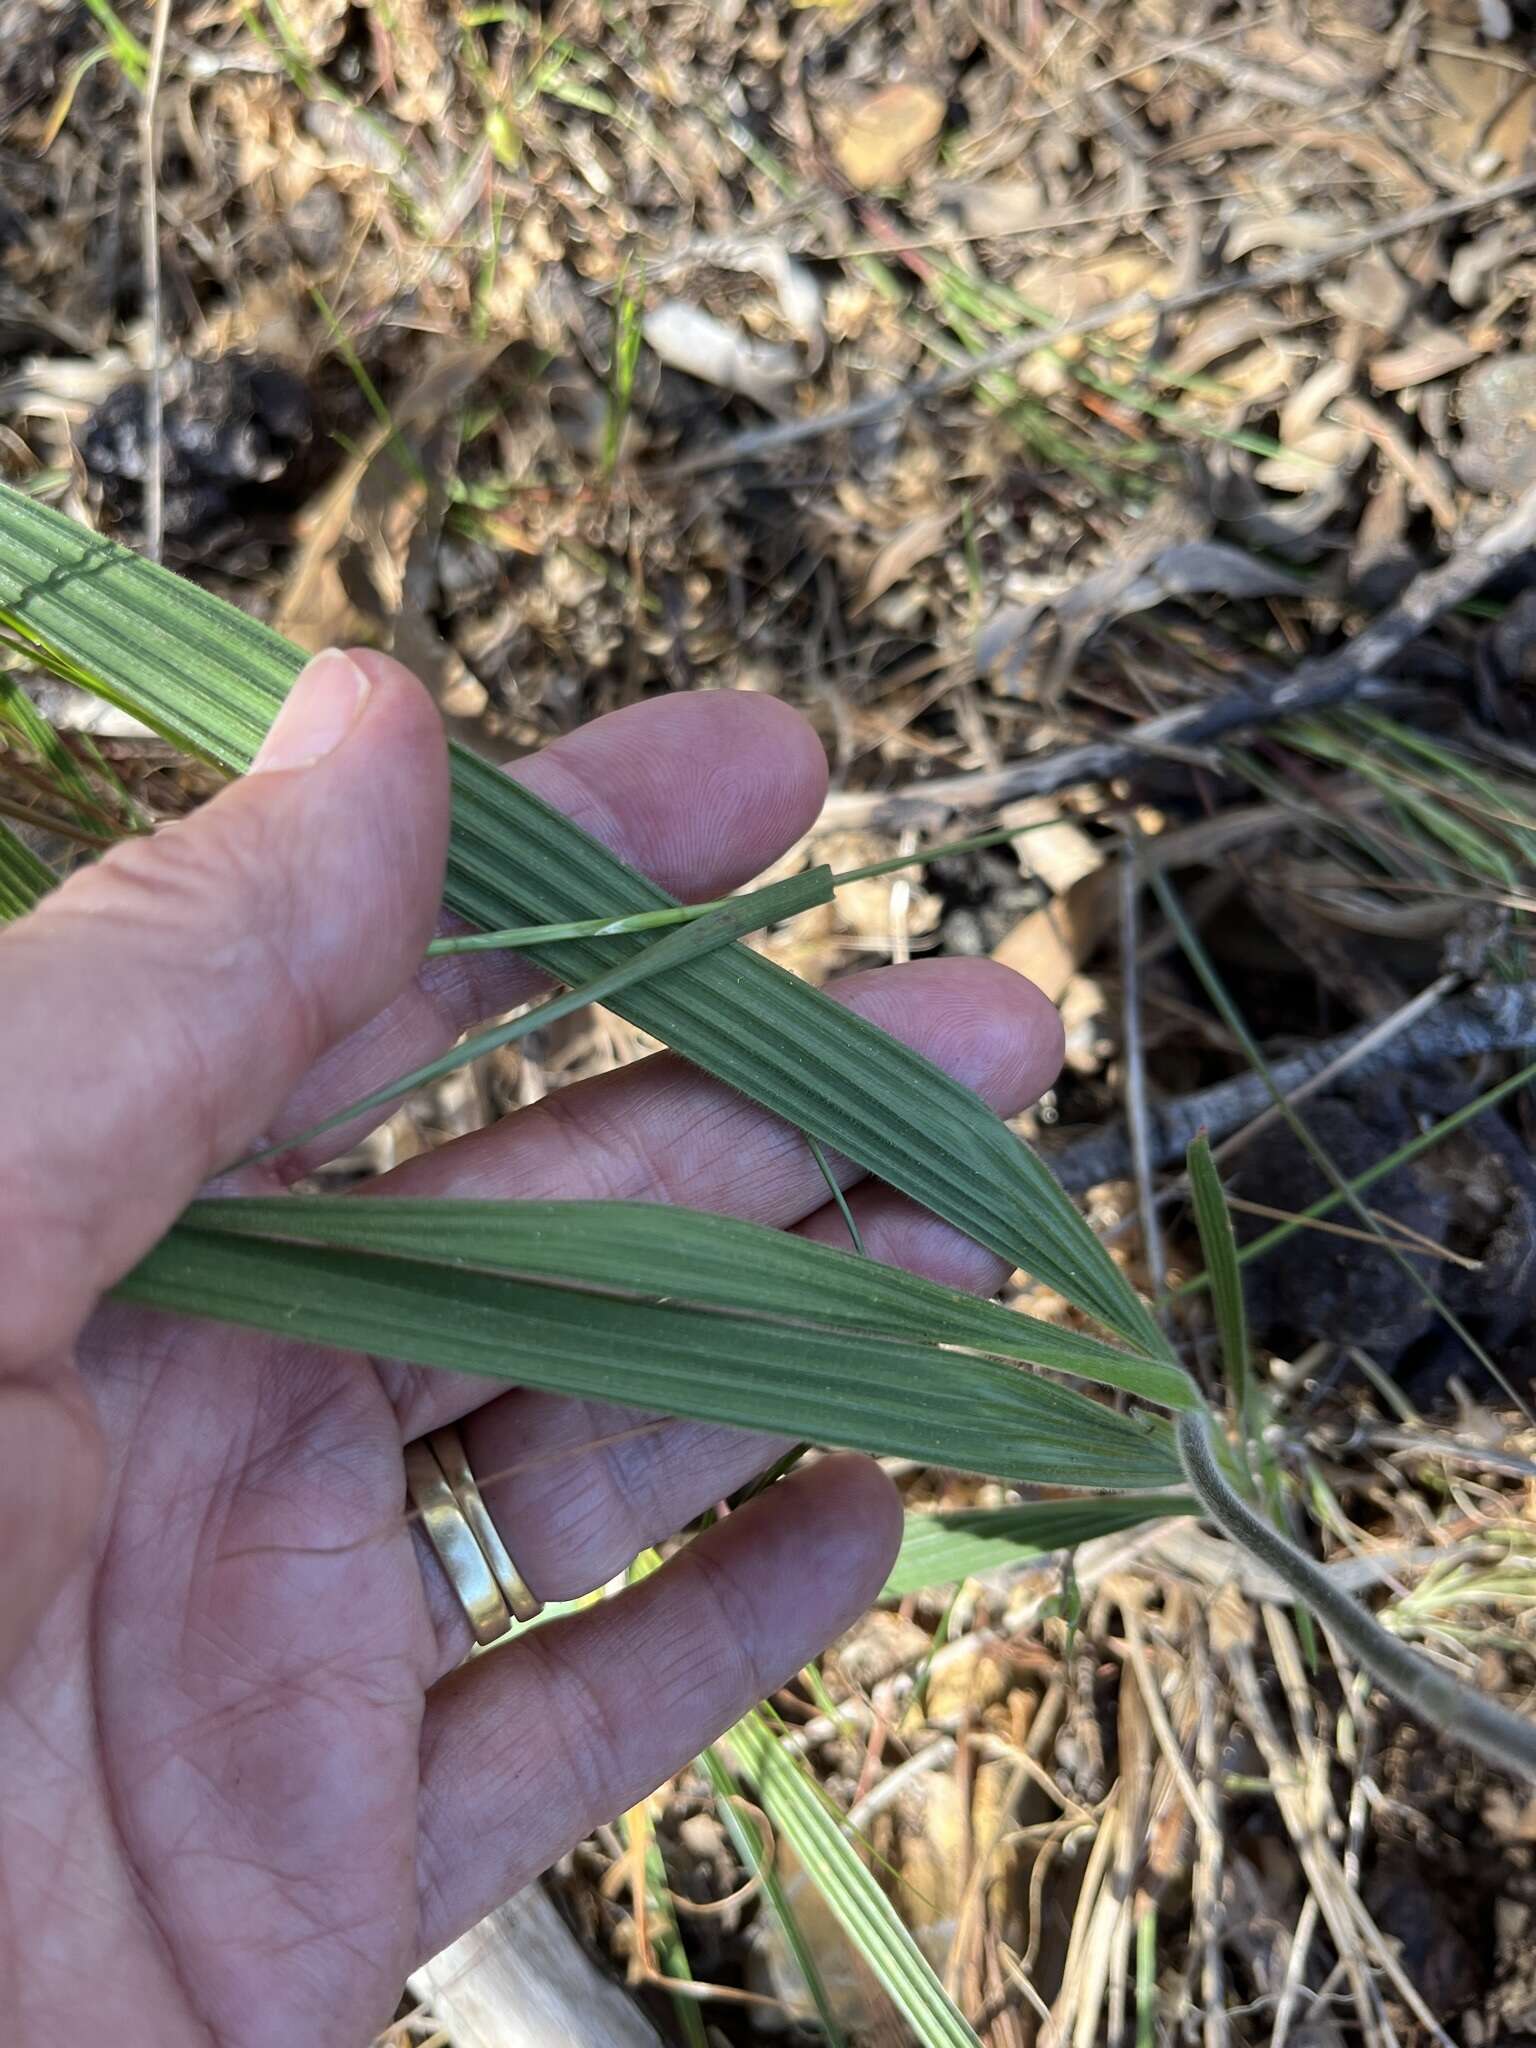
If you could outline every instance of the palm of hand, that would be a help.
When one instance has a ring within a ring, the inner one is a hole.
[[[647,1793],[848,1623],[875,1594],[896,1537],[895,1496],[867,1460],[828,1458],[726,1519],[639,1587],[459,1669],[471,1638],[450,1588],[404,1513],[403,1443],[457,1421],[492,1513],[530,1584],[548,1600],[583,1594],[772,1461],[779,1447],[726,1429],[650,1418],[109,1307],[93,1318],[78,1353],[106,1446],[100,1504],[85,1551],[0,1688],[0,1979],[11,2015],[51,2039],[258,2048],[299,2037],[347,2048],[385,2020],[407,1971],[556,1858],[579,1835]],[[335,786],[353,742],[304,776],[333,781],[266,828],[295,867],[300,902],[342,900],[347,918],[309,936],[320,973],[359,983],[340,1029],[325,1008],[310,1056],[253,1083],[266,1128],[298,1130],[526,995],[530,978],[503,961],[411,979],[421,940],[408,928],[387,958],[403,895],[428,923],[439,879],[411,841],[438,736],[432,711],[393,666],[371,657],[368,751],[349,794]],[[664,1056],[578,1086],[386,1177],[383,1193],[667,1198],[846,1242],[804,1141],[728,1091]],[[715,696],[646,706],[586,728],[523,771],[553,800],[683,895],[713,896],[760,871],[810,820],[819,799],[819,751],[797,720],[770,701]],[[1048,1082],[1060,1042],[1053,1015],[1027,985],[985,963],[943,962],[853,978],[844,997],[1013,1111]],[[73,1243],[108,1281],[254,1127],[204,1114],[202,1167],[159,1191],[163,1220],[125,1245],[109,1194],[91,1223],[88,1168],[142,1144],[178,1071],[163,1000],[145,1019],[148,1107],[81,1131]],[[959,1286],[996,1287],[996,1262],[884,1189],[862,1186],[851,1197],[869,1252]],[[148,919],[227,920],[231,851],[198,871],[220,802],[176,838],[182,864],[168,888],[158,841]],[[196,1049],[207,1072],[257,1065],[244,961]],[[139,909],[131,860],[89,879],[111,917]],[[348,802],[370,830],[306,847],[299,825],[319,804],[345,821]],[[50,1048],[37,1033],[0,1071],[37,1077]],[[67,1263],[48,1245],[32,1272]],[[315,1049],[335,1046],[294,1089]],[[70,1154],[50,1130],[41,1155]]]
[[[421,1567],[403,1517],[399,1432],[387,1394],[367,1360],[319,1356],[251,1337],[109,1311],[88,1337],[81,1360],[109,1441],[108,1498],[88,1557],[47,1616],[33,1650],[0,1692],[0,1749],[9,1789],[0,1825],[0,1856],[16,1957],[45,1944],[58,1950],[57,1978],[32,1987],[59,2040],[98,2039],[103,1990],[123,2014],[155,2015],[153,2040],[166,2046],[262,2040],[274,2002],[327,2023],[312,2039],[363,2041],[421,1955],[415,1864],[419,1750],[426,1689],[441,1672]]]

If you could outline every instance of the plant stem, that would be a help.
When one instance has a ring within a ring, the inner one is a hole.
[[[1378,1684],[1437,1733],[1461,1741],[1486,1760],[1520,1778],[1536,1784],[1536,1725],[1512,1714],[1434,1665],[1381,1627],[1365,1608],[1335,1585],[1315,1563],[1247,1505],[1231,1487],[1220,1469],[1206,1413],[1195,1409],[1176,1418],[1176,1438],[1187,1483],[1213,1522],[1231,1539],[1279,1577],[1301,1603],[1338,1637]]]
[[[513,928],[441,938],[428,944],[428,958],[630,934],[686,923],[741,899],[724,897],[697,904],[673,906],[614,919],[593,919],[557,924]],[[1001,844],[1058,822],[1053,818],[1015,827],[996,829],[889,858],[835,874],[830,880],[833,889],[951,856],[961,855]]]

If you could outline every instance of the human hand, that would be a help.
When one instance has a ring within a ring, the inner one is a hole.
[[[873,1462],[844,1455],[821,1460],[718,1524],[631,1591],[460,1668],[471,1637],[457,1600],[404,1504],[403,1445],[456,1422],[494,1517],[528,1583],[548,1600],[581,1595],[766,1467],[781,1447],[736,1431],[574,1402],[98,1302],[211,1174],[261,1139],[300,1131],[529,995],[537,977],[504,954],[421,961],[439,905],[449,807],[442,730],[426,693],[385,656],[312,663],[269,740],[259,767],[188,821],[118,848],[0,936],[0,2002],[19,2036],[129,2048],[259,2048],[297,2038],[348,2048],[385,2021],[407,1973],[600,1823],[643,1796],[849,1624],[877,1593],[899,1533],[897,1498]],[[666,1054],[580,1085],[388,1174],[369,1193],[668,1200],[847,1242],[801,1136]],[[791,710],[763,696],[711,694],[652,702],[598,721],[515,769],[531,788],[681,896],[702,900],[739,886],[779,855],[817,815],[825,772],[816,738]],[[839,996],[1013,1113],[1051,1080],[1061,1051],[1055,1014],[1032,987],[990,962],[941,961],[850,976]],[[998,1261],[907,1201],[846,1171],[870,1255],[979,1291],[1004,1278]],[[282,1162],[287,1179],[356,1140],[354,1131]]]

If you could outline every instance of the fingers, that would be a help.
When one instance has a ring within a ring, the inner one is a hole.
[[[102,1492],[104,1456],[94,1412],[70,1360],[61,1358],[34,1374],[0,1378],[0,1441],[7,1453],[0,1474],[0,1554],[6,1562],[0,1576],[0,1681],[4,1678],[83,1547]]]
[[[883,1185],[867,1183],[848,1199],[866,1256],[879,1263],[907,1269],[947,1287],[980,1295],[993,1295],[1009,1277],[1009,1264],[918,1205]],[[851,1249],[847,1222],[830,1201],[799,1225],[799,1234],[841,1250]]]
[[[418,1876],[422,1900],[421,1954],[432,1954],[543,1869],[580,1837],[645,1796],[851,1624],[877,1595],[900,1538],[900,1506],[892,1487],[870,1460],[840,1455],[799,1474],[702,1536],[650,1578],[591,1612],[547,1625],[452,1675],[429,1694],[423,1734]]]
[[[770,866],[815,821],[826,786],[826,760],[813,730],[796,712],[772,698],[741,692],[707,692],[648,702],[596,720],[510,770],[512,777],[573,819],[614,853],[686,901],[726,894]],[[546,979],[511,953],[455,955],[433,960],[391,1007],[320,1064],[285,1109],[275,1129],[295,1133],[441,1053],[470,1025],[526,999]],[[335,1132],[284,1162],[288,1173],[298,1173],[343,1149],[356,1136]]]
[[[801,1132],[679,1059],[662,1055],[560,1090],[499,1124],[408,1162],[375,1184],[378,1192],[457,1196],[660,1200],[786,1226],[818,1206],[827,1188]],[[1061,1032],[1054,1008],[1022,977],[986,959],[924,962],[850,976],[830,991],[834,999],[921,1051],[1004,1113],[1014,1113],[1050,1083],[1060,1062]]]
[[[160,1235],[203,1180],[251,1146],[314,1059],[389,1002],[418,965],[440,897],[448,818],[446,760],[440,722],[428,696],[398,665],[373,660],[365,673],[343,655],[319,657],[296,683],[253,771],[186,822],[119,846],[0,936],[0,1128],[7,1136],[0,1164],[0,1368],[65,1349],[98,1295]]]
[[[370,1186],[369,1192],[489,1198],[611,1198],[662,1200],[787,1228],[822,1206],[826,1185],[801,1133],[679,1060],[660,1055],[621,1072],[572,1086],[488,1130],[416,1159]],[[1004,1114],[1015,1114],[1055,1078],[1062,1036],[1055,1011],[1029,982],[990,961],[924,962],[850,977],[833,995],[948,1069]],[[492,1397],[484,1382],[392,1367],[387,1370],[406,1438],[457,1418]],[[845,1161],[833,1164],[845,1183],[858,1177]]]
[[[459,1433],[489,1512],[528,1584],[545,1600],[573,1599],[604,1584],[646,1546],[663,1540],[764,1470],[787,1448],[790,1441],[699,1422],[651,1416],[619,1405],[575,1401],[521,1388],[496,1397],[463,1420]],[[1005,1263],[887,1188],[868,1182],[850,1196],[849,1207],[868,1255],[954,1288],[993,1293],[1006,1277]],[[468,1651],[472,1637],[462,1610],[423,1534],[417,1546],[440,1652],[440,1674],[452,1669]],[[847,1223],[830,1202],[799,1226],[803,1235],[847,1248]]]
[[[788,1448],[791,1441],[706,1423],[654,1415],[616,1404],[578,1401],[530,1389],[514,1389],[490,1401],[461,1427],[461,1440],[492,1520],[527,1586],[543,1601],[573,1600],[605,1584],[647,1546],[663,1541],[762,1473]],[[474,1640],[462,1607],[419,1525],[415,1543],[439,1650],[438,1677],[460,1664]]]

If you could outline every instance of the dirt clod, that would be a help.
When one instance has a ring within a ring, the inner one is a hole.
[[[166,530],[169,535],[197,539],[205,552],[236,525],[249,493],[260,487],[266,505],[280,499],[298,477],[312,437],[310,400],[304,384],[280,363],[235,355],[216,361],[181,361],[167,374],[164,409],[164,455]],[[105,485],[121,519],[131,524],[137,515],[148,458],[146,387],[137,380],[119,387],[93,412],[81,436],[81,453],[88,470]]]

